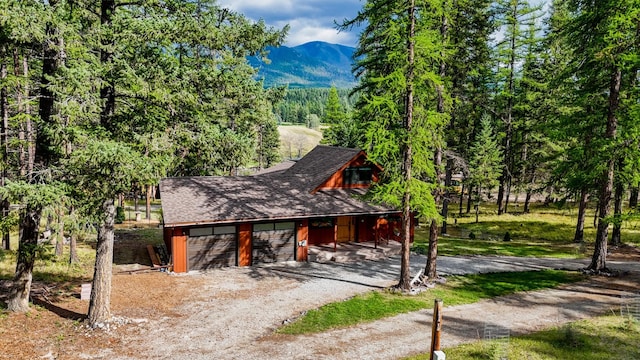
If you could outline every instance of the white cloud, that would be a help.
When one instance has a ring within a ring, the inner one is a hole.
[[[241,13],[253,20],[263,19],[267,25],[280,29],[289,23],[290,29],[286,40],[286,45],[293,46],[312,41],[322,41],[352,46],[356,45],[358,33],[358,29],[348,32],[340,32],[335,29],[335,21],[341,21],[347,18],[355,17],[363,3],[359,0],[219,0],[219,5]]]
[[[333,26],[325,26],[326,22],[321,22],[311,19],[300,18],[297,19],[286,22],[286,21],[276,23],[275,26],[280,28],[288,23],[290,27],[286,41],[286,46],[294,46],[312,41],[321,41],[352,46],[356,43],[357,33],[355,32],[340,32]]]

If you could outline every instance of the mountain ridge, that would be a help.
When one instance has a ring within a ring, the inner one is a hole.
[[[249,63],[258,70],[257,78],[263,80],[265,88],[281,85],[287,85],[291,88],[327,88],[333,86],[340,88],[353,88],[357,82],[351,71],[355,48],[343,45],[326,43],[321,41],[314,41],[292,47],[267,47],[269,63],[265,63],[260,57],[249,57]]]

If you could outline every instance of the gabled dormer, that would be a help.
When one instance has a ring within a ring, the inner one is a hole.
[[[379,173],[382,169],[378,166],[369,162],[364,151],[356,149],[319,145],[301,159],[284,173],[292,177],[297,176],[305,179],[305,186],[308,192],[314,193],[320,190],[358,188],[366,188],[370,187],[372,183],[378,180]]]

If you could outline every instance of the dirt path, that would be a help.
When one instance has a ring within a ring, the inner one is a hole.
[[[223,269],[203,274],[176,275],[154,274],[117,276],[114,285],[114,292],[123,298],[116,297],[118,315],[131,318],[141,319],[111,334],[114,345],[76,351],[73,358],[102,359],[266,359],[392,359],[428,351],[432,315],[430,311],[419,311],[352,327],[318,334],[299,336],[276,335],[272,331],[285,320],[328,302],[344,299],[358,293],[395,284],[399,268],[398,258],[384,261],[368,262],[357,264],[305,264]],[[619,308],[622,295],[640,292],[640,266],[638,262],[618,262],[615,266],[633,273],[621,278],[592,278],[585,282],[557,289],[513,295],[461,306],[445,308],[442,344],[446,347],[478,339],[486,323],[507,327],[513,334],[524,333],[574,320],[605,313]],[[514,271],[547,268],[577,268],[585,266],[581,261],[509,258],[440,258],[439,267],[443,273]],[[425,263],[423,258],[413,257],[414,273]],[[145,289],[144,282],[153,282],[154,293],[150,294]],[[145,305],[144,298],[152,295],[156,300]]]

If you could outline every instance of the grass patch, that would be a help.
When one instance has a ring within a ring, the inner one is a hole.
[[[346,327],[360,323],[367,322],[403,313],[432,308],[435,298],[442,299],[446,306],[458,305],[472,303],[484,299],[509,294],[520,291],[529,291],[555,287],[561,284],[578,281],[584,278],[581,274],[566,271],[544,270],[544,271],[512,273],[495,273],[448,277],[447,283],[417,295],[407,295],[390,291],[374,291],[354,297],[344,301],[332,303],[308,312],[294,322],[279,329],[278,332],[285,334],[299,334],[320,332],[335,328]]]
[[[577,208],[566,205],[562,207],[535,205],[530,214],[516,213],[497,215],[494,204],[481,205],[483,211],[477,224],[473,214],[456,215],[455,224],[448,224],[448,236],[440,236],[438,244],[438,253],[445,256],[468,255],[494,255],[532,257],[576,258],[588,257],[592,255],[596,229],[593,225],[593,213],[587,214],[584,232],[584,243],[576,245],[573,241],[577,216]],[[622,233],[622,241],[626,243],[640,245],[640,224],[637,219],[623,222]],[[415,241],[413,250],[420,253],[425,253],[428,245],[428,229],[424,227],[416,230]],[[507,232],[511,241],[503,241]]]
[[[95,251],[91,244],[79,242],[77,248],[78,262],[70,265],[68,261],[69,249],[65,246],[65,254],[60,258],[51,257],[45,260],[36,260],[33,269],[33,280],[48,283],[75,283],[90,280],[93,275],[93,268],[95,261]],[[13,278],[15,273],[16,259],[17,250],[5,251],[5,257],[0,260],[0,279],[9,280]],[[54,252],[52,247],[49,252]]]
[[[438,243],[438,255],[445,256],[475,255],[494,256],[540,257],[563,258],[582,258],[591,254],[592,247],[581,244],[569,243],[558,243],[542,241],[530,241],[518,240],[507,242],[496,240],[472,239],[466,239],[450,237],[440,237]],[[416,231],[416,240],[411,251],[426,255],[428,251],[428,231],[421,229]]]
[[[637,343],[640,338],[640,322],[626,317],[612,315],[583,320],[523,336],[511,337],[508,346],[508,359],[544,359],[571,360],[575,359],[588,360],[597,360],[613,358],[618,359],[640,359],[640,348]],[[492,359],[492,343],[482,341],[443,350],[448,358],[455,359]],[[413,360],[429,359],[429,354],[423,354],[418,356],[407,358]]]

